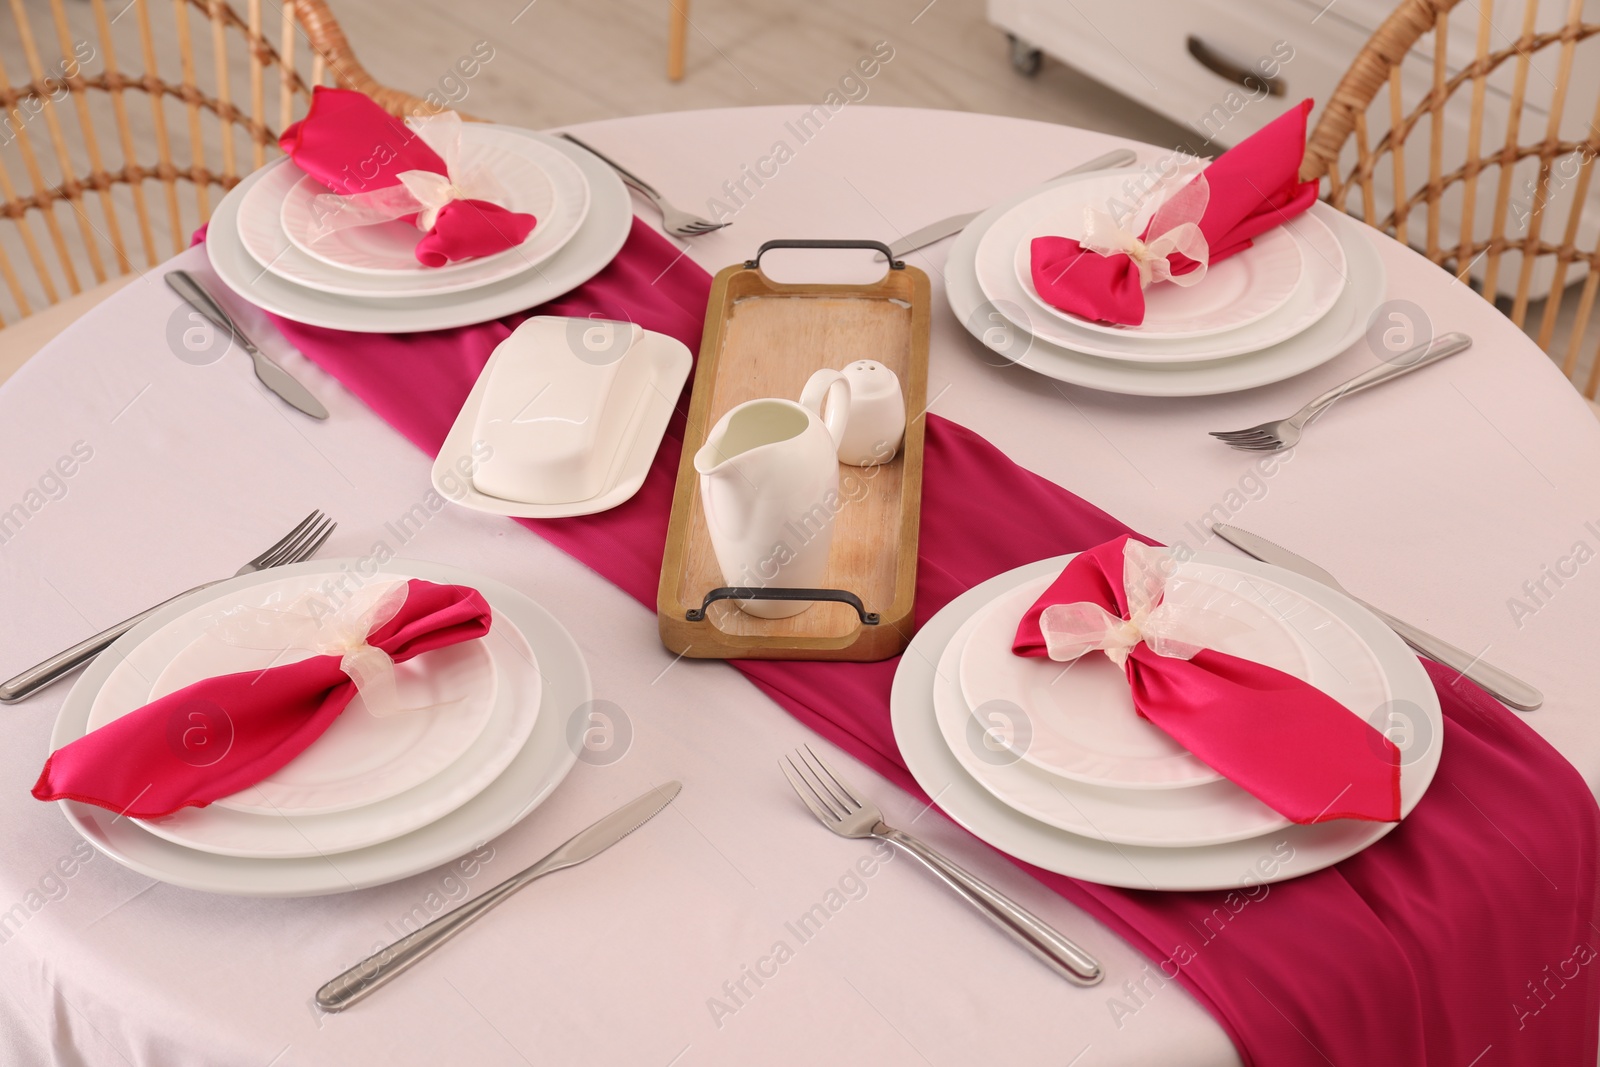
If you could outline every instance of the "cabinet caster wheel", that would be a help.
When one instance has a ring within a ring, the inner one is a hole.
[[[1010,64],[1017,72],[1026,77],[1032,77],[1038,74],[1042,64],[1042,51],[1013,35],[1008,35]]]

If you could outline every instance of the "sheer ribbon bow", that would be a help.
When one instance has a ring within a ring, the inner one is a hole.
[[[1084,207],[1084,232],[1078,243],[1082,248],[1105,257],[1125,254],[1136,266],[1141,290],[1164,280],[1185,288],[1199,283],[1205,275],[1209,258],[1208,242],[1199,225],[1209,202],[1209,186],[1198,162],[1181,164],[1162,176],[1140,201],[1159,204],[1141,236],[1123,223],[1141,213],[1137,210],[1125,213],[1123,220],[1095,207]],[[1196,266],[1175,275],[1169,256],[1180,253]]]
[[[448,111],[430,116],[414,116],[406,120],[406,126],[444,161],[445,174],[415,168],[395,174],[400,184],[348,195],[327,192],[314,197],[312,209],[317,225],[311,236],[314,242],[340,230],[415,216],[414,225],[424,232],[434,229],[441,211],[455,200],[476,200],[507,208],[508,194],[488,167],[464,163],[462,156],[462,120],[457,113]]]

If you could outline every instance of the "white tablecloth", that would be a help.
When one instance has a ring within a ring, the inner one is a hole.
[[[314,506],[341,522],[326,554],[365,555],[381,540],[403,556],[468,566],[522,588],[558,615],[587,652],[598,696],[622,706],[634,731],[630,750],[610,766],[581,764],[547,804],[471,862],[366,891],[309,900],[226,899],[156,883],[86,850],[55,807],[30,798],[65,685],[8,710],[0,766],[0,1063],[243,1065],[509,1063],[1233,1064],[1238,1058],[1220,1028],[1177,984],[1129,997],[1146,961],[1118,938],[935,815],[914,828],[1021,899],[1101,957],[1110,975],[1103,987],[1077,990],[1051,975],[903,859],[848,877],[869,848],[824,833],[798,804],[774,764],[780,752],[814,737],[722,663],[675,660],[659,644],[654,613],[509,520],[447,506],[402,541],[389,525],[427,494],[429,461],[259,322],[254,333],[330,406],[332,419],[315,425],[261,392],[238,354],[201,367],[175,357],[168,337],[187,320],[155,271],[86,316],[0,389],[1,672],[10,673],[185,586],[227,574]],[[1477,339],[1473,351],[1337,407],[1269,479],[1252,478],[1251,459],[1204,436],[1280,414],[1374,361],[1361,345],[1294,381],[1229,397],[1153,401],[1074,389],[996,362],[964,335],[938,293],[946,242],[913,259],[934,278],[931,409],[979,431],[1013,457],[1156,537],[1197,547],[1205,521],[1228,519],[1306,551],[1371,600],[1541,685],[1549,699],[1528,721],[1597,784],[1600,734],[1593,722],[1600,586],[1600,427],[1545,356],[1488,305],[1407,249],[1380,237],[1391,292]],[[1104,135],[992,116],[847,106],[771,177],[730,200],[724,190],[784,138],[799,107],[681,113],[595,123],[581,133],[694,209],[714,194],[738,209],[733,227],[690,244],[688,254],[711,271],[746,256],[768,237],[895,237],[941,216],[986,204],[1120,143]],[[540,882],[355,1011],[326,1017],[312,1007],[313,989],[401,929],[502,879],[647,784],[677,777],[686,789],[667,814],[592,865]],[[850,892],[819,933],[802,944],[785,925],[842,886]],[[840,756],[899,823],[919,815],[911,799]],[[744,976],[782,940],[793,954],[759,986]],[[203,250],[173,264],[204,269]]]

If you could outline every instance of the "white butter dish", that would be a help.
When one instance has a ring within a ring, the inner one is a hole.
[[[526,320],[496,348],[482,376],[488,380],[473,426],[473,439],[485,456],[472,479],[480,492],[523,503],[569,503],[594,497],[605,487],[627,426],[634,420],[648,382],[639,364],[649,355],[636,347],[643,330],[631,323],[540,316]]]
[[[604,511],[629,499],[641,487],[692,365],[692,355],[680,341],[629,323],[541,316],[527,320],[494,350],[452,427],[432,469],[432,483],[448,500],[478,510],[523,517],[559,517]]]

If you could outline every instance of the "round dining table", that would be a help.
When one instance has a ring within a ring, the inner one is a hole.
[[[339,521],[322,556],[392,555],[467,567],[528,593],[570,629],[589,663],[606,736],[532,816],[453,863],[385,886],[306,899],[215,896],[154,881],[91,850],[55,806],[31,798],[70,680],[4,710],[0,768],[0,1063],[97,1065],[776,1064],[1226,1065],[1241,1061],[1221,1027],[1176,983],[1149,983],[1145,956],[970,835],[812,734],[727,665],[666,652],[652,612],[538,536],[502,517],[430,502],[430,460],[285,342],[263,316],[234,299],[243,328],[325,403],[332,417],[314,423],[262,390],[241,352],[197,360],[181,336],[193,324],[160,275],[178,266],[211,280],[203,247],[152,269],[84,316],[0,387],[0,673],[10,674],[187,587],[228,575],[314,507]],[[1470,334],[1471,350],[1334,406],[1272,464],[1206,435],[1279,417],[1379,359],[1365,339],[1297,378],[1235,394],[1189,398],[1125,397],[1064,384],[1002,360],[970,337],[943,301],[944,240],[908,257],[933,281],[929,409],[983,435],[1015,460],[1163,542],[1232,553],[1207,525],[1233,522],[1305,553],[1360,596],[1534,683],[1547,698],[1525,721],[1599,786],[1600,423],[1548,358],[1487,301],[1413,251],[1374,231],[1392,299],[1433,330]],[[778,162],[799,106],[670,113],[590,123],[573,129],[693,211],[731,217],[731,226],[677,245],[710,272],[747,258],[769,238],[897,238],[941,217],[982,208],[1118,146],[1157,160],[1164,150],[1084,130],[996,116],[846,105]],[[1038,964],[913,864],[825,832],[797,800],[777,760],[805,742],[843,768],[886,812],[1041,915],[1102,960],[1106,982],[1078,989]],[[684,782],[682,796],[645,829],[592,863],[535,884],[354,1010],[325,1014],[312,993],[361,957],[519,870],[621,802],[668,778]],[[796,938],[793,922],[822,902],[829,918]]]

